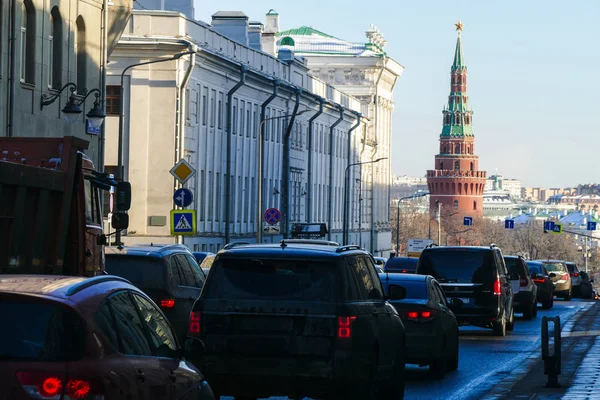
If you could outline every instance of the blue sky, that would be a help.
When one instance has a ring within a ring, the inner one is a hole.
[[[480,157],[480,168],[491,173],[497,171],[507,177],[521,179],[526,186],[568,187],[583,183],[600,183],[600,9],[600,2],[596,0],[559,1],[555,0],[504,0],[390,1],[368,2],[352,0],[331,2],[308,0],[297,2],[252,1],[232,0],[224,1],[195,1],[196,18],[209,22],[213,13],[220,10],[243,10],[251,19],[264,21],[264,14],[273,7],[280,15],[281,30],[306,25],[350,41],[365,41],[364,33],[371,23],[378,27],[388,41],[386,52],[407,68],[396,86],[392,152],[392,169],[394,173],[421,176],[432,167],[441,128],[441,112],[449,92],[449,72],[456,40],[454,25],[459,18],[464,23],[463,46],[469,74],[468,93],[474,113],[475,151]]]

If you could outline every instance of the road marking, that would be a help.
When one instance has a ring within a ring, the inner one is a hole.
[[[590,330],[588,331],[575,331],[563,333],[560,335],[563,337],[577,337],[596,336],[600,336],[600,330]]]
[[[539,340],[539,337],[535,337],[520,335],[508,335],[504,337],[486,336],[462,336],[461,334],[460,339],[471,341],[499,341],[497,342],[504,341],[531,341],[531,342]]]

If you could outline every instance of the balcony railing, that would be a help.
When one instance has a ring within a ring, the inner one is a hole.
[[[458,170],[427,170],[427,178],[449,177],[454,178],[486,178],[486,171]]]

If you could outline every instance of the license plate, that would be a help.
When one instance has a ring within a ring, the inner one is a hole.
[[[471,299],[469,298],[458,298],[465,304],[469,304]]]

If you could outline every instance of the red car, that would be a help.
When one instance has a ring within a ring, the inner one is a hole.
[[[3,320],[3,328],[0,332],[0,399],[47,399],[68,400],[75,399],[96,400],[129,399],[134,400],[155,399],[214,400],[212,390],[200,372],[183,358],[183,353],[169,324],[161,310],[141,291],[122,278],[107,275],[90,278],[38,275],[3,275],[0,279],[0,314]]]

